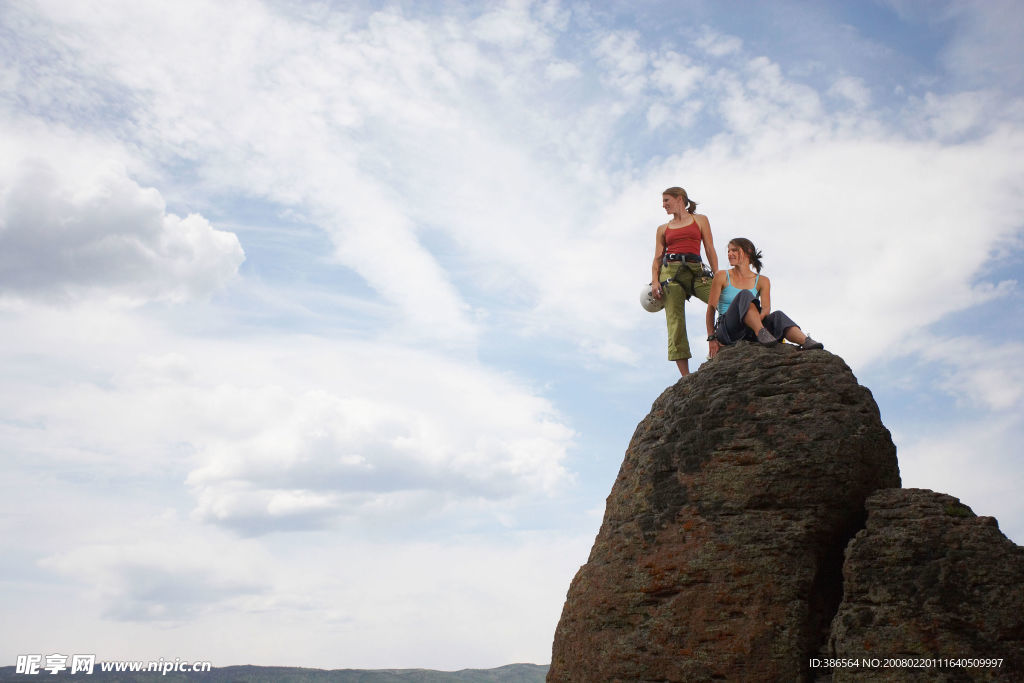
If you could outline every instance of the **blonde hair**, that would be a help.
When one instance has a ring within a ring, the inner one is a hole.
[[[686,205],[687,212],[692,214],[696,210],[697,204],[695,201],[690,200],[686,191],[680,187],[671,187],[662,192],[663,194],[683,199]]]

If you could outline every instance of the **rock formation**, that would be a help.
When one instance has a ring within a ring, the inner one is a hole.
[[[952,496],[919,489],[890,489],[878,492],[867,499],[867,524],[848,546],[844,570],[844,597],[833,623],[828,653],[829,658],[867,660],[892,658],[953,659],[957,661],[941,668],[936,663],[895,673],[876,666],[836,669],[834,681],[935,681],[942,673],[949,680],[1024,680],[1024,549],[1009,541],[999,530],[995,518],[978,516]],[[1003,660],[999,666],[978,666],[984,662],[958,660]]]
[[[901,493],[896,451],[870,392],[859,384],[843,360],[825,351],[802,352],[789,345],[772,348],[743,343],[724,349],[717,358],[664,392],[637,428],[607,502],[605,516],[588,561],[573,579],[555,636],[549,681],[780,681],[825,680],[845,673],[811,664],[875,642],[875,653],[889,652],[878,624],[915,608],[911,597],[888,613],[873,602],[880,586],[895,587],[900,570],[900,536],[886,534],[885,524],[916,504],[885,503],[884,489]],[[935,522],[937,566],[960,566],[966,557],[937,547],[962,537]],[[970,557],[1019,557],[1018,548],[1004,538],[998,550],[990,533]],[[1020,620],[1015,631],[1010,619],[991,623],[990,632],[1019,650]],[[872,555],[888,544],[893,573],[869,571]],[[993,587],[985,579],[1003,581],[1016,576],[1012,572],[979,574],[971,600]],[[924,631],[904,630],[904,643],[943,643]],[[998,530],[972,518],[950,517],[966,529]],[[979,642],[957,656],[980,656]],[[905,534],[920,519],[907,513]],[[980,621],[988,603],[978,602]]]

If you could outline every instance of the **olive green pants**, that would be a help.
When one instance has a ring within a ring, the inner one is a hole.
[[[689,296],[694,295],[706,304],[710,295],[712,279],[704,275],[700,263],[690,262],[674,262],[662,266],[659,275],[659,280],[663,282],[678,275],[678,279],[664,286],[663,293],[668,333],[668,360],[672,361],[689,359],[692,355],[688,343],[684,313],[686,300]]]

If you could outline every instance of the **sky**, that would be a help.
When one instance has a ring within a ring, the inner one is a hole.
[[[551,642],[571,578],[586,559],[629,439],[656,397],[679,376],[666,357],[665,317],[641,309],[665,187],[684,186],[709,218],[720,260],[730,237],[750,237],[763,253],[774,304],[845,361],[874,396],[897,447],[903,484],[950,493],[1024,544],[1024,362],[1024,48],[1024,6],[1011,0],[811,2],[612,1],[404,2],[0,0],[0,604],[0,666],[23,654],[95,654],[101,659],[155,659],[330,668],[471,668],[550,660]],[[694,371],[706,354],[701,307],[687,308]]]

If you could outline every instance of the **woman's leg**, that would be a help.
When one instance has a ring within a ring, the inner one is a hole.
[[[798,345],[803,349],[822,349],[823,345],[810,337],[791,319],[780,311],[776,311],[765,318],[764,324],[775,337],[785,339]]]
[[[686,331],[685,314],[686,293],[680,284],[673,282],[664,286],[663,290],[668,338],[668,360],[676,362],[681,374],[685,375],[689,373],[687,360],[691,357]],[[659,277],[662,282],[673,277],[681,266],[677,264],[673,264],[662,267]]]
[[[751,301],[743,318],[743,322],[756,335],[762,327],[764,327],[760,315],[760,311],[755,304]]]
[[[794,321],[783,312],[778,310],[772,312],[762,320],[764,326],[771,335],[777,340],[785,339],[800,344],[806,337]]]
[[[807,336],[799,327],[793,326],[786,330],[785,333],[784,338],[788,341],[801,345],[805,343]]]

